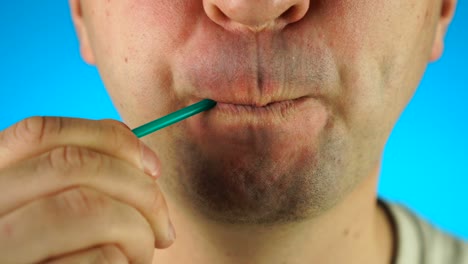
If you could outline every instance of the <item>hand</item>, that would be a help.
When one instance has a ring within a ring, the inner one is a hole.
[[[79,119],[43,117],[33,117],[20,122],[5,130],[0,132],[0,263],[151,263],[155,247],[165,248],[171,245],[174,238],[172,225],[169,219],[166,203],[155,181],[159,174],[160,165],[157,156],[150,150],[122,123],[110,120],[94,121]]]

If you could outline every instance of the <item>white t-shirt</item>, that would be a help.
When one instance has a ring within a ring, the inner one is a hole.
[[[468,243],[464,242],[441,231],[426,222],[420,218],[403,206],[385,202],[381,202],[393,220],[397,235],[397,240],[394,264],[468,264]]]

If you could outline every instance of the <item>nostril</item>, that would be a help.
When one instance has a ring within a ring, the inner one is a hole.
[[[213,9],[214,14],[219,20],[224,21],[228,20],[228,18],[224,12],[218,7],[217,6],[213,6],[214,11]]]
[[[296,6],[293,6],[291,7],[282,14],[281,14],[280,18],[287,20],[292,20],[293,17],[297,10]]]
[[[307,12],[308,8],[308,4],[304,4],[304,3],[300,5],[294,5],[287,9],[286,11],[281,14],[280,19],[282,19],[286,21],[287,23],[291,23],[296,22],[300,20],[304,17]]]
[[[212,4],[207,4],[209,5],[204,5],[205,12],[211,20],[215,22],[220,25],[222,25],[229,19],[223,11],[216,5]]]

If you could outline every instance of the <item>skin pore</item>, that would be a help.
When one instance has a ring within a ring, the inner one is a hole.
[[[149,136],[143,140],[158,154],[162,164],[162,178],[158,181],[165,196],[178,237],[174,245],[168,249],[155,251],[155,263],[390,263],[393,247],[392,231],[388,220],[376,202],[376,188],[382,151],[395,122],[413,94],[428,62],[441,54],[444,33],[454,11],[455,0],[388,1],[342,0],[320,1],[287,0],[283,1],[152,0],[71,0],[72,13],[81,44],[82,55],[87,62],[97,65],[103,80],[122,117],[130,127],[135,127],[204,98],[210,98],[220,102],[216,108]]]

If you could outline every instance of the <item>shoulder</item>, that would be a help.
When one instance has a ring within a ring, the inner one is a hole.
[[[468,243],[447,234],[433,226],[419,217],[403,206],[386,202],[380,202],[393,220],[397,238],[395,264],[411,264],[415,263],[428,264],[468,264]]]

